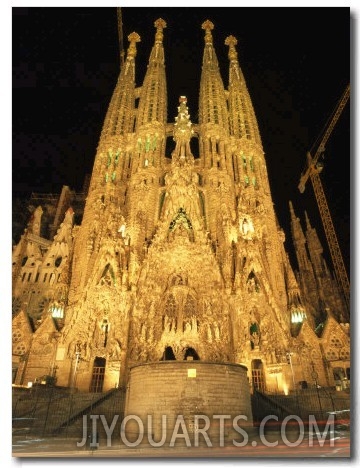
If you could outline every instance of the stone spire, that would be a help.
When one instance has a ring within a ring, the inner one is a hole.
[[[190,145],[190,141],[193,135],[192,124],[188,110],[186,96],[180,96],[178,110],[178,114],[175,120],[173,134],[176,145],[172,155],[172,161],[171,168],[165,177],[165,182],[166,192],[163,207],[163,219],[167,219],[167,223],[170,224],[170,230],[171,236],[176,231],[176,227],[183,224],[189,233],[190,239],[194,241],[192,229],[203,227],[202,219],[204,215],[201,206],[199,188],[199,178],[194,163],[194,157],[191,151]]]
[[[306,239],[301,225],[300,220],[296,215],[291,201],[289,201],[289,205],[291,217],[291,228],[294,245],[298,262],[299,270],[312,270],[310,262],[308,256],[306,248]]]
[[[132,230],[132,241],[139,244],[137,255],[142,255],[142,242],[148,243],[154,234],[154,225],[158,208],[154,202],[158,194],[161,177],[161,166],[165,157],[167,114],[167,89],[165,69],[165,59],[163,41],[166,22],[160,18],[153,22],[156,30],[154,44],[151,51],[145,76],[141,87],[136,91],[139,98],[133,135],[131,144],[132,152],[131,176],[128,180],[127,201],[126,205],[129,215],[128,223]]]
[[[105,120],[102,132],[99,146],[101,147],[114,137],[132,132],[134,118],[135,98],[135,71],[136,43],[141,41],[140,37],[136,32],[132,32],[128,37],[130,44],[128,49],[127,56],[125,63],[121,70],[108,110]]]
[[[126,186],[133,162],[133,154],[128,149],[133,139],[133,131],[135,116],[135,101],[136,97],[135,82],[135,69],[136,43],[140,42],[140,36],[134,31],[128,36],[129,44],[126,60],[121,69],[113,95],[111,99],[104,123],[93,168],[90,185],[83,216],[78,245],[74,247],[74,255],[82,255],[86,259],[81,267],[77,264],[74,265],[74,271],[75,285],[73,291],[79,295],[92,274],[96,274],[96,261],[100,247],[116,237],[122,211],[120,207],[124,207],[127,190]],[[114,256],[114,244],[109,249]],[[86,256],[82,249],[86,245]]]
[[[202,24],[202,28],[205,32],[205,45],[203,53],[202,69],[200,85],[199,106],[199,125],[201,138],[199,142],[200,156],[204,170],[204,177],[209,185],[218,189],[208,193],[206,201],[207,211],[215,214],[208,218],[208,229],[211,236],[216,236],[216,218],[215,213],[218,213],[222,202],[230,205],[233,193],[231,161],[227,153],[227,146],[229,133],[228,114],[225,90],[220,72],[217,58],[213,43],[212,31],[215,27],[211,21],[207,20]]]
[[[43,210],[41,206],[38,206],[34,211],[28,224],[28,232],[33,234],[37,236],[40,236],[41,228],[41,217],[42,219]]]
[[[202,71],[200,87],[199,114],[199,118],[200,124],[210,127],[216,126],[220,127],[225,134],[228,135],[228,118],[225,94],[223,83],[219,69],[218,61],[216,55],[213,45],[213,40],[211,31],[215,28],[211,21],[207,20],[201,25],[205,32],[205,46],[203,56]]]
[[[178,115],[175,119],[174,129],[173,133],[176,146],[172,156],[173,161],[177,161],[182,160],[189,159],[193,160],[193,156],[191,152],[190,145],[190,141],[193,134],[192,124],[188,110],[187,103],[187,98],[184,96],[180,96],[179,101],[178,111]]]
[[[256,117],[250,96],[246,84],[242,71],[239,65],[237,52],[235,48],[237,44],[237,39],[231,35],[226,38],[225,43],[229,48],[228,56],[230,61],[229,72],[229,96],[228,100],[229,106],[230,130],[230,134],[238,138],[251,140],[262,148],[261,140]]]
[[[307,213],[305,210],[306,228],[306,234],[307,244],[311,261],[316,275],[320,277],[323,276],[326,271],[325,266],[324,260],[322,255],[323,253],[323,248],[319,239],[316,229],[311,226],[309,218]]]
[[[167,117],[167,95],[165,69],[165,61],[163,43],[163,31],[166,27],[166,22],[160,18],[153,23],[156,29],[155,39],[155,43],[151,51],[147,70],[142,87],[139,104],[136,130],[139,131],[146,126],[157,124],[161,127],[166,125]]]

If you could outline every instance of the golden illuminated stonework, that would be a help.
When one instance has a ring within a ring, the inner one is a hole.
[[[137,32],[129,35],[129,49],[106,114],[95,158],[81,224],[74,223],[70,189],[64,189],[52,226],[54,232],[50,239],[41,237],[42,207],[37,208],[13,254],[13,355],[14,383],[25,384],[40,375],[56,375],[58,386],[75,387],[82,391],[102,392],[118,386],[126,388],[132,366],[171,360],[192,360],[243,366],[252,391],[287,392],[301,382],[312,382],[315,367],[319,386],[335,385],[337,368],[345,373],[350,366],[348,317],[343,314],[344,306],[330,272],[324,265],[320,242],[308,219],[306,234],[291,205],[292,233],[300,270],[294,274],[284,247],[284,232],[278,224],[270,191],[265,158],[255,112],[237,56],[235,37],[226,37],[230,60],[227,86],[222,81],[212,36],[213,24],[208,20],[203,23],[205,39],[200,86],[198,123],[190,115],[186,96],[180,96],[176,118],[168,122],[168,103],[163,40],[165,20],[157,19],[155,38],[142,86],[135,86],[136,43],[141,41]],[[172,154],[166,149],[168,138],[174,141]],[[289,351],[292,357],[291,368],[288,361]],[[319,277],[323,288],[319,294]]]

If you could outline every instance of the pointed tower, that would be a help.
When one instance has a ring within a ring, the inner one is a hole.
[[[325,320],[327,313],[322,292],[319,293],[317,280],[314,271],[309,255],[307,247],[307,240],[302,228],[300,220],[296,215],[291,200],[289,203],[291,219],[291,230],[298,266],[297,276],[300,287],[305,299],[307,308],[313,319],[312,321],[315,328]]]
[[[158,198],[166,141],[167,107],[167,93],[165,69],[165,60],[163,42],[163,32],[166,27],[166,22],[160,18],[153,23],[156,29],[154,46],[151,51],[146,74],[140,92],[136,120],[134,140],[134,162],[132,166],[132,171],[127,204],[129,219],[132,226],[131,238],[136,247],[139,242],[141,245],[153,236],[155,223],[158,217]],[[136,253],[140,258],[142,253],[140,248]]]
[[[316,277],[320,278],[324,276],[324,273],[328,272],[328,267],[327,269],[326,263],[323,257],[323,248],[320,242],[316,229],[311,226],[309,218],[307,212],[305,212],[306,230],[306,240],[310,257],[311,263]]]
[[[220,236],[217,224],[221,222],[220,217],[229,220],[233,220],[235,216],[234,196],[232,180],[232,171],[228,155],[229,117],[227,108],[226,95],[219,68],[217,57],[213,44],[212,31],[214,27],[213,23],[208,20],[202,24],[202,28],[205,32],[205,45],[203,55],[199,102],[199,120],[200,136],[199,140],[200,156],[202,164],[204,185],[210,188],[207,193],[206,205],[206,215],[207,227],[213,242],[217,243]]]
[[[140,36],[134,32],[127,37],[130,43],[125,63],[120,73],[105,119],[96,155],[80,232],[76,238],[74,255],[77,260],[74,264],[74,273],[70,300],[78,300],[81,296],[84,288],[93,270],[100,248],[111,243],[115,245],[116,239],[120,238],[119,229],[125,224],[126,208],[126,199],[128,184],[134,157],[132,149],[134,136],[135,111],[135,69],[136,43],[140,41]],[[113,249],[111,255],[120,257],[123,248],[121,244],[118,250]]]
[[[291,225],[293,241],[298,264],[297,277],[306,302],[307,306],[313,317],[314,328],[320,324],[322,328],[327,317],[332,316],[342,323],[347,322],[349,318],[345,312],[347,310],[336,280],[329,269],[323,256],[323,248],[318,236],[316,229],[312,227],[307,213],[305,211],[305,218],[306,230],[304,235],[301,225],[300,218],[296,217],[292,203],[290,202]]]

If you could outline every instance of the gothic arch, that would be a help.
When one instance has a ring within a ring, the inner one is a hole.
[[[194,348],[192,347],[187,347],[185,350],[184,356],[184,360],[200,360],[200,358],[198,354]]]
[[[197,319],[197,315],[198,303],[194,292],[186,286],[175,284],[166,294],[164,298],[162,319],[163,323],[163,330],[167,332],[184,332],[182,333],[194,332],[198,330],[199,326]]]
[[[169,232],[174,235],[180,233],[176,231],[181,231],[184,233],[181,235],[187,234],[189,240],[193,242],[194,238],[193,227],[190,219],[184,208],[180,207],[177,213],[174,217],[170,223],[169,228]]]
[[[164,350],[163,354],[161,358],[162,361],[167,360],[176,360],[176,358],[173,350],[171,346],[166,346]]]
[[[183,313],[183,317],[191,317],[195,315],[196,315],[197,306],[197,302],[196,299],[190,291],[189,290],[184,303]]]
[[[255,292],[260,292],[261,288],[261,284],[260,282],[257,274],[255,274],[254,269],[251,269],[251,270],[247,277],[246,283],[248,292],[250,293]]]
[[[99,280],[98,284],[112,286],[116,284],[116,282],[114,270],[111,264],[107,263],[104,268]]]

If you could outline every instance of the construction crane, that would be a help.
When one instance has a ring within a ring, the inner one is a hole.
[[[122,67],[124,63],[124,57],[125,55],[123,41],[123,29],[122,16],[122,12],[121,7],[117,7],[117,16],[118,36],[119,44],[120,62],[120,66]]]
[[[350,96],[350,84],[346,88],[338,103],[314,155],[311,154],[311,151],[307,152],[307,162],[306,169],[301,175],[298,187],[302,194],[305,190],[306,181],[310,178],[319,210],[333,263],[336,277],[340,287],[341,287],[348,311],[350,311],[350,286],[348,277],[334,227],[329,208],[321,181],[319,174],[320,174],[323,168],[322,161],[319,160],[325,151],[325,146]]]

